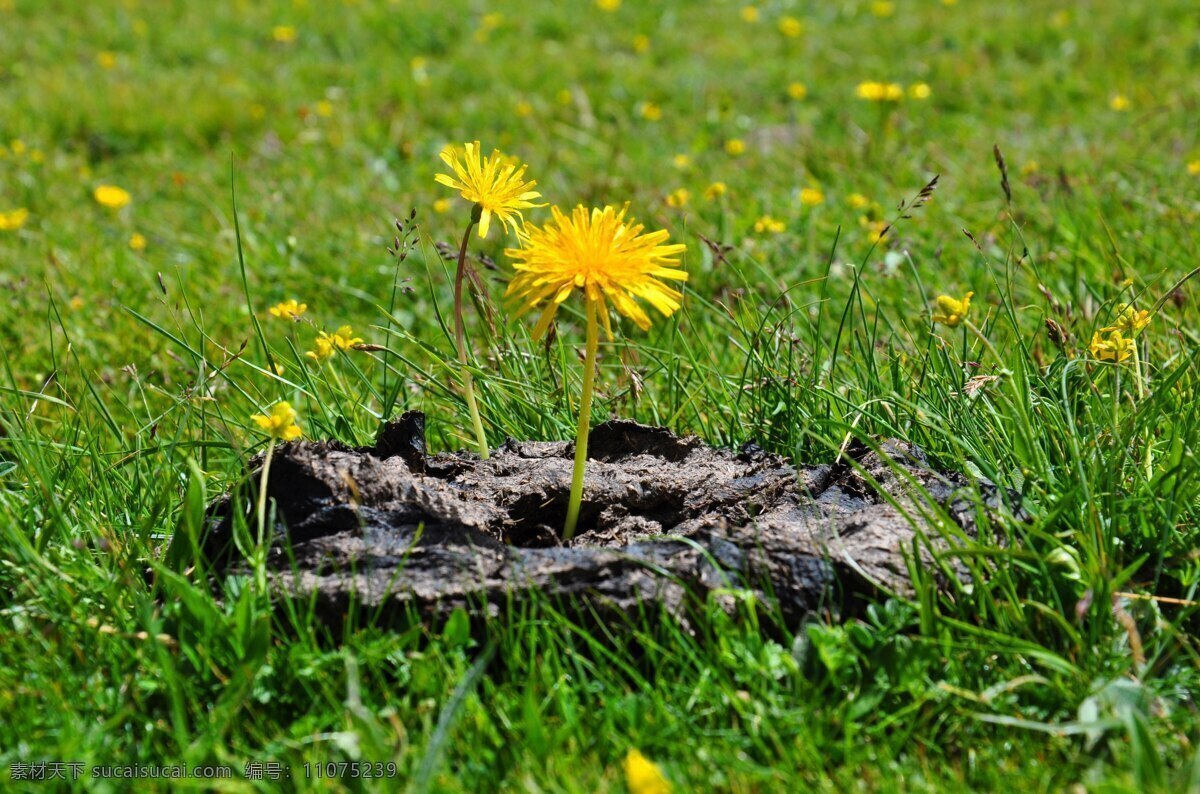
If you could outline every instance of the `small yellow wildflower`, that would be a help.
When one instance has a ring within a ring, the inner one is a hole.
[[[621,4],[621,0],[596,0],[596,5],[602,10],[608,12],[614,12],[618,10]]]
[[[868,228],[869,232],[868,238],[871,243],[877,243],[882,241],[890,229],[890,225],[886,221],[878,219],[871,219],[864,217],[865,223],[864,225]]]
[[[451,209],[452,203],[448,198],[441,198],[434,201],[433,208],[436,213],[443,214],[447,212]]]
[[[804,30],[804,27],[800,20],[790,16],[783,16],[778,23],[778,29],[786,36],[790,38],[795,38],[801,36]]]
[[[332,334],[322,331],[315,340],[315,350],[306,352],[306,356],[319,363],[326,361],[333,356],[337,350],[346,351],[363,342],[361,338],[353,337],[351,326],[341,326]]]
[[[1099,361],[1106,362],[1122,362],[1132,354],[1134,342],[1133,338],[1125,338],[1119,330],[1112,330],[1107,339],[1101,336],[1101,332],[1094,332],[1089,349],[1091,355]]]
[[[673,156],[673,163],[676,168],[682,170],[689,168],[691,165],[691,158],[688,154],[680,153]]]
[[[286,44],[294,42],[298,36],[298,31],[294,26],[288,25],[278,25],[272,28],[272,37],[275,42]]]
[[[31,162],[38,164],[44,163],[45,155],[41,149],[31,149],[29,155]]]
[[[1102,329],[1103,333],[1120,332],[1131,338],[1136,336],[1150,324],[1152,316],[1149,310],[1137,310],[1129,304],[1122,303],[1117,305],[1117,318],[1115,323]]]
[[[690,191],[685,188],[678,188],[670,193],[666,198],[666,202],[669,207],[676,208],[681,208],[687,205],[690,199]]]
[[[741,8],[740,12],[740,16],[743,21],[750,24],[757,23],[760,18],[760,14],[758,8],[752,5],[748,5]]]
[[[568,89],[560,89],[556,96],[558,102],[563,105],[569,105],[574,99],[574,94]]]
[[[1020,167],[1020,173],[1024,176],[1030,176],[1037,173],[1040,169],[1040,165],[1038,161],[1034,160],[1028,160]]]
[[[520,118],[525,118],[529,117],[533,114],[534,110],[533,104],[526,100],[522,100],[517,102],[514,108],[515,115]]]
[[[489,30],[493,30],[498,28],[503,24],[504,18],[503,14],[497,12],[493,12],[482,15],[480,22],[482,27]]]
[[[95,57],[97,65],[106,70],[111,70],[115,68],[117,64],[117,57],[115,53],[106,50],[98,52]]]
[[[658,765],[648,759],[639,750],[631,749],[624,760],[624,766],[627,788],[631,794],[671,794],[672,786],[663,774]]]
[[[735,138],[725,141],[724,148],[726,153],[732,156],[741,156],[746,150],[746,145],[744,141],[740,139]]]
[[[652,43],[650,37],[643,34],[639,34],[633,37],[632,44],[633,49],[636,53],[643,54],[649,51]]]
[[[801,190],[799,196],[801,204],[805,206],[816,206],[825,202],[825,198],[824,193],[820,189],[808,187]]]
[[[856,88],[856,95],[861,99],[874,102],[897,101],[903,98],[904,93],[902,85],[895,83],[885,83],[874,81],[866,81],[859,84]]]
[[[920,100],[928,99],[931,95],[931,87],[927,84],[922,82],[911,85],[908,89],[908,96],[913,99]]]
[[[1200,159],[1190,161],[1187,165],[1187,170],[1189,174],[1195,176],[1200,174]]]
[[[297,412],[287,401],[280,401],[273,406],[269,415],[258,414],[251,417],[258,427],[269,435],[272,439],[284,441],[292,441],[301,437],[303,433],[297,423]]]
[[[640,115],[645,119],[654,122],[661,120],[663,113],[661,106],[653,102],[643,102],[640,106]]]
[[[723,196],[729,191],[725,182],[717,181],[710,184],[704,191],[704,197],[709,200],[714,200]]]
[[[438,173],[434,179],[439,183],[459,191],[464,199],[480,206],[479,235],[486,238],[492,215],[497,217],[506,230],[522,218],[520,210],[543,205],[532,204],[542,194],[532,190],[537,181],[524,182],[526,166],[507,163],[497,149],[487,158],[483,157],[479,141],[465,144],[463,151],[449,145],[441,152],[441,158],[454,172],[454,177]]]
[[[936,300],[939,311],[932,315],[933,322],[955,327],[965,320],[968,313],[973,292],[967,292],[961,300],[945,295],[938,296]]]
[[[552,206],[552,220],[543,227],[527,226],[517,232],[522,248],[505,250],[514,261],[515,274],[504,296],[518,306],[517,317],[546,302],[533,333],[535,339],[546,333],[558,307],[577,289],[583,289],[585,299],[593,305],[610,340],[612,336],[607,306],[610,300],[616,311],[632,320],[641,330],[648,330],[652,320],[636,300],[644,300],[666,317],[680,307],[682,294],[659,279],[686,281],[688,273],[678,268],[676,256],[687,250],[684,244],[665,244],[669,233],[661,230],[643,234],[643,226],[625,217],[629,207],[618,210],[611,206],[591,209],[578,205],[569,216]]]
[[[895,12],[895,3],[888,0],[877,0],[871,3],[870,10],[873,15],[877,17],[884,18],[891,17]]]
[[[787,92],[789,97],[794,100],[802,100],[806,98],[808,94],[807,86],[803,83],[799,82],[793,82],[788,85]]]
[[[27,208],[18,208],[13,210],[5,212],[0,212],[0,231],[16,231],[23,227],[29,215]]]
[[[125,207],[130,203],[132,198],[129,192],[117,186],[101,184],[95,188],[93,195],[96,202],[107,208],[116,210]]]
[[[139,252],[143,251],[147,246],[147,238],[139,232],[133,232],[128,241],[129,247],[133,250]]]
[[[765,233],[778,234],[786,231],[786,222],[775,218],[768,214],[762,216],[755,221],[754,228],[755,232],[760,234]]]
[[[1049,19],[1051,26],[1055,28],[1062,28],[1069,24],[1071,19],[1070,14],[1066,9],[1060,10],[1051,15]]]
[[[323,99],[317,102],[315,106],[316,115],[327,118],[332,116],[334,112],[334,106],[332,102]]]
[[[1118,112],[1124,112],[1129,110],[1130,106],[1130,100],[1123,94],[1118,93],[1113,95],[1110,100],[1109,105],[1112,110]]]
[[[867,207],[871,202],[866,196],[860,193],[851,193],[847,198],[847,202],[852,209],[861,209]]]
[[[294,299],[288,299],[277,304],[269,308],[269,313],[276,318],[287,320],[298,320],[301,315],[307,310],[307,304],[301,303]]]

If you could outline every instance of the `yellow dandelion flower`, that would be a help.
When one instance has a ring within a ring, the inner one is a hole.
[[[629,751],[624,761],[624,769],[628,791],[632,794],[671,794],[672,786],[663,774],[659,766],[645,757],[640,751],[634,749]]]
[[[440,157],[454,172],[454,177],[443,174],[434,176],[437,182],[460,192],[462,197],[479,207],[479,236],[486,237],[489,230],[492,214],[496,215],[507,232],[510,223],[516,225],[518,219],[524,220],[520,210],[544,205],[531,202],[542,195],[532,189],[537,181],[524,182],[525,165],[509,164],[497,149],[484,159],[479,141],[466,144],[461,151],[454,147],[445,147]]]
[[[808,187],[801,190],[799,196],[801,204],[805,206],[816,206],[825,202],[825,198],[824,193],[820,189]]]
[[[452,203],[448,198],[441,198],[433,201],[433,210],[439,214],[443,214],[447,212],[451,209]]]
[[[147,238],[139,232],[133,232],[128,241],[129,247],[133,250],[139,252],[143,251],[147,246]]]
[[[938,310],[932,316],[933,322],[942,324],[952,327],[956,327],[964,321],[969,311],[971,299],[975,293],[967,292],[961,300],[947,295],[939,295],[936,299]]]
[[[895,12],[895,3],[888,0],[877,0],[871,3],[870,10],[873,15],[880,18],[885,18],[893,16]]]
[[[644,102],[640,105],[639,112],[644,119],[654,122],[661,120],[663,113],[661,106],[653,102]]]
[[[760,18],[760,13],[757,7],[750,5],[740,8],[740,16],[743,21],[747,23],[753,24],[758,22]]]
[[[1099,361],[1119,363],[1128,358],[1133,352],[1134,339],[1123,336],[1120,330],[1112,330],[1106,339],[1098,332],[1094,332],[1089,348],[1091,355]]]
[[[13,210],[5,212],[0,212],[0,231],[15,231],[21,229],[28,219],[29,213],[26,208],[18,208]]]
[[[669,193],[665,201],[669,207],[676,208],[681,208],[687,205],[691,196],[690,191],[685,188],[679,188]]]
[[[639,34],[633,37],[632,44],[633,49],[636,53],[643,54],[649,51],[652,43],[650,37],[643,34]]]
[[[1118,112],[1124,112],[1129,110],[1130,106],[1130,100],[1123,94],[1118,93],[1113,95],[1110,100],[1109,105],[1112,110]]]
[[[525,118],[529,117],[533,114],[534,110],[533,104],[526,100],[522,100],[517,102],[514,108],[515,115],[520,118]]]
[[[755,221],[754,226],[755,232],[760,234],[765,233],[778,234],[786,231],[786,223],[769,215],[763,215]]]
[[[334,112],[334,106],[332,102],[328,100],[321,100],[316,103],[315,107],[316,115],[327,118],[332,116]]]
[[[682,294],[659,279],[685,281],[689,275],[678,267],[676,256],[687,248],[681,244],[667,245],[668,231],[643,232],[643,226],[626,217],[628,207],[618,210],[610,206],[590,210],[578,205],[568,217],[556,207],[552,208],[552,220],[543,227],[530,226],[518,231],[522,247],[505,251],[514,261],[515,274],[504,296],[519,305],[518,316],[546,302],[532,335],[538,339],[547,330],[558,308],[576,289],[582,289],[586,300],[595,307],[610,339],[612,335],[607,306],[610,301],[616,311],[632,320],[643,331],[650,327],[651,319],[637,301],[644,300],[666,317],[679,308]]]
[[[95,201],[106,208],[117,210],[127,206],[132,200],[131,194],[127,191],[117,186],[103,184],[96,187],[93,193]]]
[[[596,0],[596,5],[602,10],[608,12],[615,12],[620,8],[621,0]]]
[[[1117,307],[1117,315],[1116,322],[1100,330],[1106,333],[1119,332],[1131,338],[1135,337],[1150,324],[1152,316],[1149,310],[1138,310],[1126,303],[1120,303]]]
[[[732,156],[739,156],[746,151],[746,145],[744,141],[740,139],[735,138],[725,141],[724,148],[726,153]]]
[[[298,36],[298,31],[294,26],[288,25],[277,25],[272,28],[272,37],[275,42],[286,44],[294,42]]]
[[[802,100],[806,98],[808,94],[807,86],[803,83],[799,82],[793,82],[788,85],[787,92],[789,97],[794,100]]]
[[[307,311],[307,304],[301,303],[294,299],[288,299],[277,304],[269,308],[269,313],[276,318],[295,321]]]
[[[95,57],[96,62],[103,70],[111,70],[115,68],[117,64],[117,58],[116,54],[110,51],[99,51]]]
[[[710,184],[704,191],[704,197],[709,200],[715,200],[725,195],[729,191],[725,182],[717,181]]]
[[[922,82],[911,85],[908,89],[908,96],[913,99],[920,100],[928,99],[931,95],[931,87],[927,84]]]
[[[673,156],[673,163],[676,168],[681,170],[689,168],[691,164],[691,158],[688,154],[680,153]]]
[[[865,195],[858,193],[851,193],[847,198],[847,202],[852,209],[861,209],[870,205],[870,200]]]
[[[1200,174],[1200,159],[1190,161],[1187,165],[1187,170],[1189,174],[1195,176]]]
[[[778,29],[786,36],[792,38],[799,37],[804,32],[804,27],[801,21],[791,16],[783,16],[778,23]]]
[[[292,441],[301,437],[303,433],[297,423],[298,415],[294,408],[286,401],[282,401],[275,404],[272,408],[270,414],[258,414],[250,417],[261,430],[267,433],[272,439],[284,441]]]

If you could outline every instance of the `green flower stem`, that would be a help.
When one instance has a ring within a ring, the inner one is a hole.
[[[454,296],[454,311],[455,337],[458,356],[462,369],[463,391],[470,415],[480,456],[485,461],[489,456],[489,449],[474,393],[473,378],[470,371],[465,336],[463,312],[463,284],[465,276],[467,248],[472,230],[478,221],[480,214],[480,206],[476,205],[461,242],[457,263]]]
[[[575,533],[581,504],[587,455],[587,449],[599,332],[595,306],[591,301],[587,301],[587,339],[583,383],[579,414],[572,482],[566,519],[562,537],[564,541],[571,539]]]

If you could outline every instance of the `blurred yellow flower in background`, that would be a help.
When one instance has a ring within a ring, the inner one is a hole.
[[[724,196],[728,191],[727,185],[723,182],[717,181],[710,184],[704,191],[704,197],[709,200],[713,200]]]
[[[130,193],[122,188],[111,185],[102,184],[96,187],[93,193],[94,198],[96,202],[105,207],[111,209],[120,209],[126,206],[131,202],[132,198]]]
[[[627,788],[631,794],[671,794],[672,789],[671,785],[662,772],[658,765],[648,759],[639,750],[633,749],[628,752],[623,764],[625,773]]]
[[[860,193],[851,193],[847,198],[847,203],[854,209],[861,209],[868,206],[871,202],[866,196]]]
[[[1190,161],[1187,165],[1187,170],[1190,175],[1200,175],[1200,159]]]
[[[132,250],[140,252],[144,250],[147,246],[147,238],[139,232],[133,232],[128,241],[129,246]]]
[[[479,225],[479,237],[487,237],[493,213],[500,221],[506,231],[522,217],[520,210],[543,205],[531,203],[542,194],[532,190],[537,181],[524,182],[525,165],[517,166],[508,162],[497,149],[488,158],[483,157],[479,141],[464,144],[462,151],[450,145],[441,152],[441,159],[454,171],[454,177],[438,173],[434,179],[439,183],[459,191],[464,199],[480,206]]]
[[[685,188],[679,188],[669,193],[666,199],[667,205],[674,208],[680,208],[686,206],[690,199],[690,191]]]
[[[632,46],[635,52],[642,54],[649,51],[652,43],[650,38],[643,34],[637,34],[632,41]]]
[[[874,81],[866,81],[859,84],[856,88],[856,96],[861,99],[875,102],[898,101],[904,97],[903,87],[896,83],[885,83]]]
[[[298,415],[289,402],[281,401],[272,407],[270,414],[258,414],[250,417],[261,430],[267,433],[272,439],[284,441],[291,441],[302,437],[302,431],[297,423]]]
[[[279,43],[290,43],[295,41],[298,36],[298,31],[294,26],[288,25],[278,25],[272,28],[272,36],[273,40]]]
[[[940,295],[935,299],[939,310],[932,315],[933,322],[955,327],[965,320],[968,313],[973,292],[967,292],[961,300],[947,295]]]
[[[804,32],[804,27],[801,21],[791,16],[783,16],[778,23],[778,27],[781,33],[788,37],[793,38],[799,37]]]
[[[748,5],[741,8],[740,13],[740,17],[744,22],[753,24],[758,22],[760,18],[760,14],[758,8],[752,5]]]
[[[1109,105],[1113,111],[1122,112],[1129,110],[1130,106],[1130,100],[1123,94],[1118,93],[1113,95],[1110,100]]]
[[[754,222],[754,229],[756,233],[766,233],[778,234],[786,231],[786,223],[768,214],[760,217]]]
[[[111,70],[117,66],[117,57],[115,53],[105,50],[97,53],[95,57],[96,62],[102,69]]]
[[[891,17],[895,12],[895,3],[888,0],[877,0],[871,3],[870,10],[874,16],[882,18]]]
[[[29,213],[26,208],[18,208],[13,210],[5,212],[0,212],[0,231],[16,231],[23,227],[28,217]]]
[[[744,141],[740,139],[735,138],[725,141],[724,148],[726,153],[732,156],[738,156],[742,154],[746,151],[746,145]]]
[[[931,95],[931,87],[925,83],[917,83],[912,85],[908,89],[908,96],[913,99],[922,100],[928,99]]]
[[[793,82],[789,84],[787,91],[789,97],[795,100],[802,100],[806,98],[808,94],[808,90],[805,84],[800,82]]]
[[[820,189],[808,187],[801,190],[799,196],[801,204],[805,206],[815,206],[824,203],[825,199],[824,193]]]
[[[644,102],[640,105],[639,112],[644,119],[651,121],[659,121],[662,117],[663,113],[661,107],[657,103],[651,102]]]
[[[621,4],[621,0],[596,0],[596,5],[602,10],[609,12],[613,12],[619,9]]]

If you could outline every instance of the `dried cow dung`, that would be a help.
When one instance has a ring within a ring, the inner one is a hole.
[[[884,441],[877,450],[852,445],[837,464],[799,468],[750,444],[739,451],[714,449],[697,440],[628,421],[611,421],[593,428],[579,535],[566,545],[558,540],[569,494],[573,443],[508,441],[487,461],[468,453],[426,455],[423,414],[411,412],[386,426],[374,448],[352,449],[336,443],[296,442],[276,448],[268,488],[278,516],[268,562],[273,586],[284,593],[315,598],[318,612],[331,621],[343,620],[352,604],[382,618],[414,608],[426,615],[461,607],[491,610],[534,594],[630,612],[651,601],[681,616],[688,603],[721,589],[740,588],[774,599],[790,622],[819,607],[842,611],[881,591],[910,593],[909,559],[919,547],[922,565],[937,577],[966,575],[948,551],[953,537],[973,534],[976,509],[1019,511],[1014,493],[930,469],[921,451],[903,442]],[[232,540],[231,512],[236,504],[250,525],[257,469],[237,498],[228,496],[213,505],[202,551],[219,574],[246,572]],[[947,515],[957,527],[936,529],[931,525]]]

